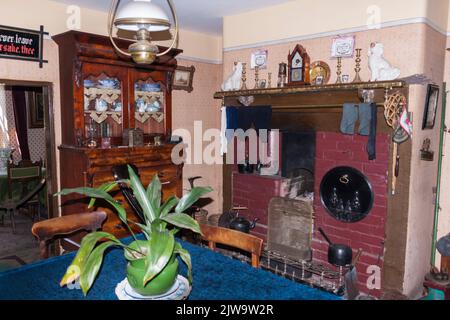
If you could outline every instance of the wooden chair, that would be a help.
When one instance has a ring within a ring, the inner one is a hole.
[[[21,184],[20,193],[18,200],[24,198],[30,191],[30,187],[33,182],[39,182],[42,177],[42,161],[34,162],[27,160],[22,160],[16,165],[12,162],[8,163],[8,196],[11,201],[15,195],[13,195],[14,186],[17,184]],[[27,204],[29,212],[31,207],[37,207],[38,219],[39,221],[41,219],[39,197],[36,193],[32,198],[28,200]],[[35,215],[33,210],[32,216],[32,220],[34,221]]]
[[[14,235],[16,233],[15,218],[14,218],[20,208],[28,205],[29,201],[32,199],[42,190],[46,183],[46,179],[41,179],[37,186],[22,198],[16,200],[12,199],[8,199],[0,203],[0,210],[5,210],[7,215],[9,213],[11,221],[12,229]],[[1,219],[3,225],[4,222],[4,215],[0,213],[2,215]]]
[[[96,212],[92,212],[69,215],[46,220],[35,223],[32,227],[32,234],[38,239],[40,247],[40,254],[43,259],[49,258],[49,251],[48,247],[51,241],[55,239],[58,236],[70,235],[80,231],[85,231],[92,232],[101,228],[103,223],[107,216],[106,212],[100,211]]]
[[[227,245],[238,248],[251,253],[252,259],[252,266],[259,269],[261,252],[262,250],[263,240],[255,236],[245,233],[230,229],[218,227],[210,225],[204,224],[199,224],[203,234],[202,239],[208,242],[208,245],[210,249],[214,250],[216,246],[216,243]]]
[[[446,270],[448,273],[450,277],[450,257],[441,256],[441,271],[442,271]]]

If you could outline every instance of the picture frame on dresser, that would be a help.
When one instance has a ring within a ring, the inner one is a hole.
[[[193,79],[195,71],[195,67],[194,66],[188,67],[181,66],[177,66],[173,76],[172,88],[175,90],[184,90],[190,93],[191,92],[193,91]]]
[[[422,130],[430,130],[434,128],[436,119],[436,115],[438,106],[440,89],[438,85],[433,84],[429,84],[427,90],[424,113],[422,128]]]

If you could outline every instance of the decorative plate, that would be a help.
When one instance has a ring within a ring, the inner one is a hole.
[[[326,84],[330,81],[331,73],[330,68],[328,64],[322,61],[316,61],[311,64],[310,71],[310,78],[311,84],[315,85],[321,83],[317,83],[316,81],[318,77],[323,77],[322,83],[321,84]]]
[[[186,299],[189,295],[191,291],[191,287],[188,281],[184,276],[178,275],[176,280],[173,286],[165,293],[160,295],[150,296],[143,296],[136,292],[134,290],[129,284],[127,278],[122,281],[116,286],[115,293],[119,300],[182,300]]]

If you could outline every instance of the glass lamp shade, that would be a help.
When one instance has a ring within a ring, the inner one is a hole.
[[[113,24],[119,29],[131,31],[137,31],[141,29],[145,29],[150,32],[164,31],[170,29],[170,22],[166,13],[158,6],[152,3],[151,0],[133,0],[123,6],[118,10]]]

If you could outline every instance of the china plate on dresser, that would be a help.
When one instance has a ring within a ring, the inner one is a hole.
[[[149,296],[143,296],[133,290],[133,289],[128,282],[127,277],[116,286],[115,292],[119,300],[183,300],[187,298],[190,294],[191,288],[188,281],[184,276],[178,275],[176,280],[173,286],[165,293],[161,295]]]

